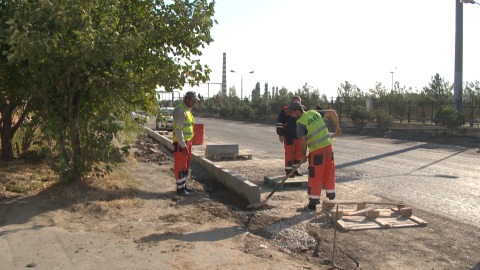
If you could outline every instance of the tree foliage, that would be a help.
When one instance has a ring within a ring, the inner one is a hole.
[[[238,98],[235,86],[233,84],[233,86],[229,88],[228,96],[233,99],[234,98]]]
[[[351,83],[347,81],[341,84],[337,91],[337,98],[335,103],[340,105],[337,106],[342,106],[342,111],[346,113],[346,115],[350,115],[353,107],[357,105],[365,103],[365,93],[359,88],[355,85]]]
[[[214,2],[210,3],[206,0],[188,1],[177,0],[170,4],[160,1],[132,1],[110,0],[75,1],[71,0],[53,1],[23,1],[7,0],[2,2],[2,16],[6,25],[1,37],[3,53],[10,67],[16,67],[9,73],[14,78],[29,78],[16,80],[24,95],[23,100],[32,100],[32,109],[46,121],[41,133],[50,136],[56,143],[50,150],[53,158],[50,164],[55,164],[54,169],[66,179],[76,178],[93,169],[100,170],[99,161],[113,162],[120,149],[112,145],[112,138],[123,128],[113,122],[114,118],[126,118],[133,109],[140,108],[148,113],[153,113],[156,109],[155,89],[157,85],[162,86],[168,91],[181,88],[187,83],[193,85],[199,82],[208,80],[209,69],[194,58],[202,53],[200,49],[211,42],[210,30],[213,25]]]
[[[375,112],[375,120],[377,129],[384,132],[389,131],[392,124],[392,117],[387,114],[389,113],[384,110],[380,109]]]
[[[460,127],[466,123],[466,115],[463,113],[459,113],[455,108],[451,107],[439,107],[436,112],[434,122],[435,124],[444,126],[450,129],[454,129]]]
[[[453,84],[451,84],[443,78],[437,73],[430,79],[432,80],[429,84],[429,85],[423,88],[423,92],[428,95],[428,97],[435,101],[444,102],[448,101],[453,95],[452,93],[453,89]]]
[[[350,116],[353,122],[358,128],[362,128],[367,122],[373,118],[371,113],[367,111],[365,107],[357,105],[352,110],[350,114]]]

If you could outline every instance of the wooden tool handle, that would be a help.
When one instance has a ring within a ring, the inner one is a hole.
[[[271,193],[267,196],[266,200],[268,200],[282,184],[292,175],[293,175],[293,173],[297,171],[303,163],[299,163],[296,167],[294,167],[290,173],[278,184],[277,185]]]

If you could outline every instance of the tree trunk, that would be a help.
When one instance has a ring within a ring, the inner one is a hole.
[[[1,144],[2,148],[1,155],[1,160],[9,162],[14,160],[13,148],[12,143],[12,115],[11,110],[9,113],[9,108],[7,108],[2,116],[2,119],[3,125],[1,129]]]

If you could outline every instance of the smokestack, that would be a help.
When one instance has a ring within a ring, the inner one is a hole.
[[[223,53],[223,65],[222,82],[222,94],[223,96],[227,96],[227,90],[226,73],[226,53]]]

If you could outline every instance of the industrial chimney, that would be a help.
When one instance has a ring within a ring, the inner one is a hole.
[[[224,51],[223,56],[223,65],[222,82],[222,94],[223,96],[227,96],[227,90],[226,73],[226,54]]]

